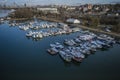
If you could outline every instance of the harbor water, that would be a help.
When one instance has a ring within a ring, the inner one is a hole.
[[[0,10],[0,17],[4,17],[8,15],[11,11],[9,10]]]
[[[120,71],[120,45],[118,44],[116,44],[112,47],[106,50],[99,50],[93,54],[90,55],[84,59],[82,63],[73,62],[67,63],[63,61],[59,55],[56,55],[52,56],[46,52],[46,49],[48,49],[50,43],[58,42],[62,43],[64,40],[65,39],[70,39],[76,37],[79,33],[79,32],[66,35],[50,36],[37,41],[35,41],[26,37],[25,34],[26,32],[21,30],[17,27],[9,27],[8,23],[7,22],[3,24],[0,24],[0,70],[2,78],[1,80],[114,80],[120,80],[120,75],[119,77]]]

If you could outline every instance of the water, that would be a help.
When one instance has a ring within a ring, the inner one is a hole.
[[[0,17],[4,17],[8,15],[11,11],[9,10],[0,10]]]
[[[90,79],[95,80],[120,80],[119,73],[120,75],[120,45],[116,44],[114,47],[104,51],[98,51],[94,54],[87,57],[82,63],[78,63],[74,62],[68,63],[64,62],[59,56],[60,55],[53,56],[49,55],[45,50],[49,48],[49,44],[51,43],[58,42],[63,42],[63,40],[67,38],[68,39],[75,37],[79,33],[73,33],[69,35],[63,35],[48,37],[42,39],[38,41],[37,42],[32,40],[25,37],[25,31],[19,30],[19,28],[17,27],[9,27],[7,23],[0,25],[0,70],[2,78],[1,80],[92,80]]]

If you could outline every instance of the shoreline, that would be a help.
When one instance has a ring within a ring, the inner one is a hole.
[[[79,24],[70,24],[70,26],[75,26],[75,27],[81,28],[86,30],[89,30],[94,32],[103,33],[104,34],[110,35],[114,37],[116,37],[120,39],[120,35],[118,33],[115,33],[115,32],[106,32],[102,30],[96,29],[95,28],[90,28],[82,25],[79,25]],[[46,18],[46,17],[37,17],[38,19],[41,19],[41,20],[51,21],[51,22],[62,22],[62,23],[66,23],[64,21],[61,20],[57,20],[53,18]],[[11,18],[11,20],[31,20],[27,18]],[[32,18],[31,18],[32,19]]]
[[[63,23],[65,21],[59,20],[52,18],[41,17],[37,17],[38,19],[50,21],[55,22],[62,22]]]
[[[37,19],[46,20],[46,21],[57,22],[65,22],[61,20],[55,20],[57,19],[51,18],[41,17],[37,17]],[[9,20],[30,20],[34,18],[32,18],[12,18]]]
[[[17,20],[15,21],[24,20],[30,20],[30,17],[29,19],[27,18],[12,18],[9,20]]]
[[[116,37],[120,39],[120,34],[112,32],[105,32],[105,31],[93,28],[91,28],[81,25],[76,24],[72,24],[71,26],[75,26],[79,28],[86,29],[84,30],[89,30],[95,32],[101,33],[113,36],[114,37]]]

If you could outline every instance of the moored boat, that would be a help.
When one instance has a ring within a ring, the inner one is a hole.
[[[58,53],[58,50],[57,49],[53,47],[54,48],[47,49],[48,52],[52,55],[54,55]]]
[[[59,53],[63,60],[65,60],[67,62],[71,62],[72,56],[68,54],[63,51],[59,51]]]

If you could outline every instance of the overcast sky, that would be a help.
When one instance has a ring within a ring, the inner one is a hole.
[[[45,5],[50,4],[74,4],[79,3],[83,4],[88,3],[105,3],[116,2],[120,2],[120,0],[0,0],[0,3],[6,2],[8,4],[13,4],[14,2],[18,4],[24,4],[25,3],[37,5],[43,4],[41,5],[47,4]]]

